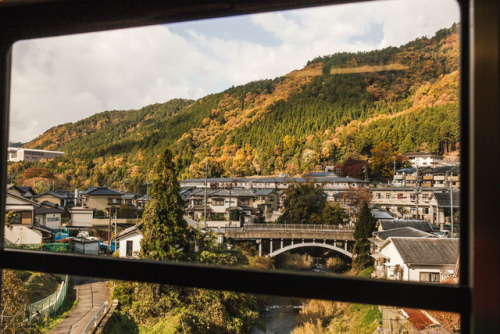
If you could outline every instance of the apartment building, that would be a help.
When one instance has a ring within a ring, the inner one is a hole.
[[[404,168],[396,171],[394,175],[392,184],[396,187],[415,187],[419,185],[422,187],[432,187],[439,188],[452,186],[459,188],[460,186],[460,168],[457,166],[442,166],[440,167],[408,168]]]

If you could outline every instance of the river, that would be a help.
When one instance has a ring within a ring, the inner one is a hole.
[[[306,301],[305,299],[285,297],[269,296],[266,301],[266,304],[261,311],[259,319],[266,329],[266,331],[256,327],[252,330],[251,334],[290,334],[297,325],[297,318],[301,309]],[[325,273],[326,271],[323,259],[315,257],[312,267],[309,271],[316,273]]]
[[[265,331],[258,328],[253,329],[252,334],[290,334],[296,325],[296,322],[299,311],[303,304],[304,300],[286,297],[280,297],[270,296],[267,300],[267,304],[261,311],[259,319],[266,329]]]

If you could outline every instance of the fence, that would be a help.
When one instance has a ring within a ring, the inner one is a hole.
[[[47,244],[43,244],[41,248],[45,251],[58,252],[67,252],[69,251],[68,244],[66,243],[45,243]]]
[[[101,314],[104,315],[106,314],[108,306],[108,302],[105,302],[95,314],[89,322],[83,331],[82,334],[86,334],[89,329],[93,326],[93,330],[94,329],[97,327],[98,323],[98,319],[100,318]]]
[[[25,312],[26,316],[30,322],[39,321],[45,318],[45,314],[52,314],[59,310],[65,300],[67,295],[68,285],[68,276],[67,274],[64,281],[63,281],[59,290],[53,294],[39,301],[27,306]]]
[[[243,227],[223,227],[224,231],[227,230],[243,231],[248,230],[310,230],[333,231],[342,230],[349,231],[353,231],[353,226],[348,224],[340,225],[330,225],[308,224],[247,224]]]

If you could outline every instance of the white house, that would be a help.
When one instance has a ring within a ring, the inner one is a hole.
[[[381,278],[396,280],[439,283],[440,282],[453,274],[459,254],[459,239],[423,238],[417,238],[391,237],[386,240],[379,250],[380,256],[384,258]]]
[[[141,230],[144,224],[140,224],[126,229],[119,233],[116,238],[119,245],[119,257],[137,257],[140,252],[141,248],[140,246],[140,242],[143,237]]]
[[[439,155],[429,153],[425,152],[409,152],[402,155],[406,157],[407,157],[412,166],[423,166],[421,167],[428,166],[438,166],[442,164],[443,164],[443,157]]]
[[[35,209],[35,224],[39,226],[44,226],[48,227],[52,229],[56,229],[61,228],[61,220],[62,214],[64,210],[54,207],[43,206]]]

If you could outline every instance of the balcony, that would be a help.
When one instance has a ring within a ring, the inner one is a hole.
[[[111,205],[121,205],[121,199],[117,198],[108,198],[108,203],[106,204]]]
[[[408,175],[410,176],[406,176],[406,180],[409,181],[411,181],[416,180],[416,176],[412,176]]]
[[[432,175],[424,175],[423,178],[423,180],[433,180],[434,178],[434,176]]]

